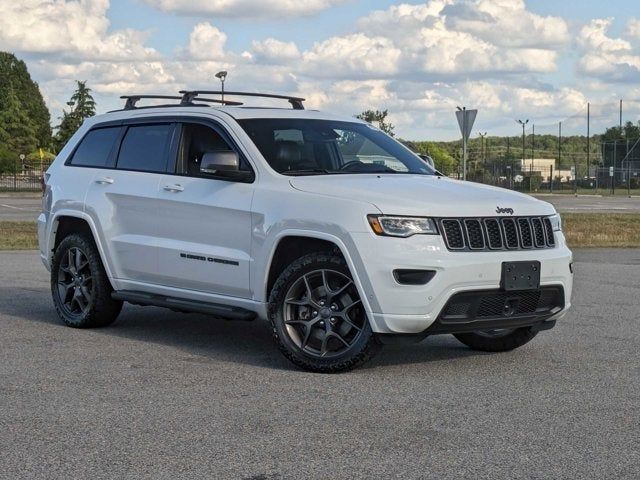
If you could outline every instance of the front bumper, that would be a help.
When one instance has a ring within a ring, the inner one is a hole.
[[[356,233],[352,234],[361,261],[362,273],[366,278],[362,285],[370,285],[370,290],[366,292],[371,310],[369,314],[373,332],[387,334],[413,334],[425,332],[434,324],[453,295],[463,292],[491,290],[498,290],[500,286],[502,262],[536,260],[541,262],[540,287],[560,287],[563,293],[562,307],[541,315],[529,315],[532,323],[557,320],[562,317],[570,306],[573,279],[570,267],[572,256],[561,232],[555,232],[556,248],[510,251],[453,252],[446,249],[442,237],[435,235],[417,235],[407,238],[380,237],[372,233]],[[393,275],[393,269],[423,269],[436,271],[435,276],[425,285],[400,285]]]

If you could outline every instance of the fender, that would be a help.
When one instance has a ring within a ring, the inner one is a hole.
[[[61,209],[54,213],[50,222],[50,229],[47,235],[47,252],[51,252],[54,244],[60,217],[74,217],[85,221],[89,226],[100,257],[105,269],[108,278],[115,290],[112,271],[107,258],[97,227],[92,217],[86,213],[81,211],[68,209]]]
[[[328,241],[336,245],[344,256],[365,309],[368,314],[379,311],[379,305],[371,284],[365,272],[362,260],[358,254],[354,244],[350,250],[342,239],[332,234],[312,230],[294,229],[286,229],[281,231],[270,240],[268,257],[262,276],[255,278],[257,288],[253,291],[261,292],[262,298],[257,298],[256,300],[267,303],[269,292],[267,292],[268,278],[269,273],[275,252],[281,240],[285,237],[294,236],[311,238]]]

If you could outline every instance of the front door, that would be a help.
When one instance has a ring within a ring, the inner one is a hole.
[[[251,207],[253,195],[253,184],[229,181],[208,177],[200,173],[200,163],[204,154],[208,152],[238,150],[222,128],[214,124],[182,123],[174,174],[164,175],[160,182],[158,192],[161,221],[158,225],[158,255],[160,283],[167,286],[228,296],[250,298],[252,294],[249,283],[249,273],[251,261]],[[244,159],[244,168],[250,168]]]

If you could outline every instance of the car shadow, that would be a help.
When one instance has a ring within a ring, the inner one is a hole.
[[[93,334],[120,337],[147,343],[153,343],[179,349],[190,355],[182,360],[201,363],[212,363],[219,361],[247,364],[263,368],[285,370],[297,370],[294,366],[280,354],[273,342],[269,323],[258,320],[250,322],[224,320],[205,315],[178,313],[163,308],[134,306],[126,304],[117,321],[108,327],[89,330]],[[404,345],[387,345],[380,354],[364,366],[363,371],[388,366],[418,364],[453,360],[480,354],[464,347],[451,336],[431,337],[421,343]],[[8,315],[29,321],[46,323],[62,329],[67,328],[60,322],[50,300],[48,290],[39,288],[14,288],[0,287],[0,315]]]

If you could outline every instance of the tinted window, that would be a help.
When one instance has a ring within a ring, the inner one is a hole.
[[[223,151],[233,151],[233,149],[220,133],[210,127],[200,124],[186,123],[182,125],[182,136],[178,153],[178,161],[176,169],[176,173],[185,174],[191,176],[200,176],[200,166],[202,158],[205,153]],[[241,156],[240,163],[240,170],[251,170],[246,162]]]
[[[156,125],[132,126],[128,128],[120,148],[117,164],[117,169],[122,169],[153,172],[164,172],[166,163],[166,155],[172,128],[171,124],[158,124]]]
[[[103,167],[107,166],[109,155],[120,131],[120,127],[110,127],[108,128],[101,128],[92,130],[82,139],[71,160],[71,164],[75,165],[95,167]]]

